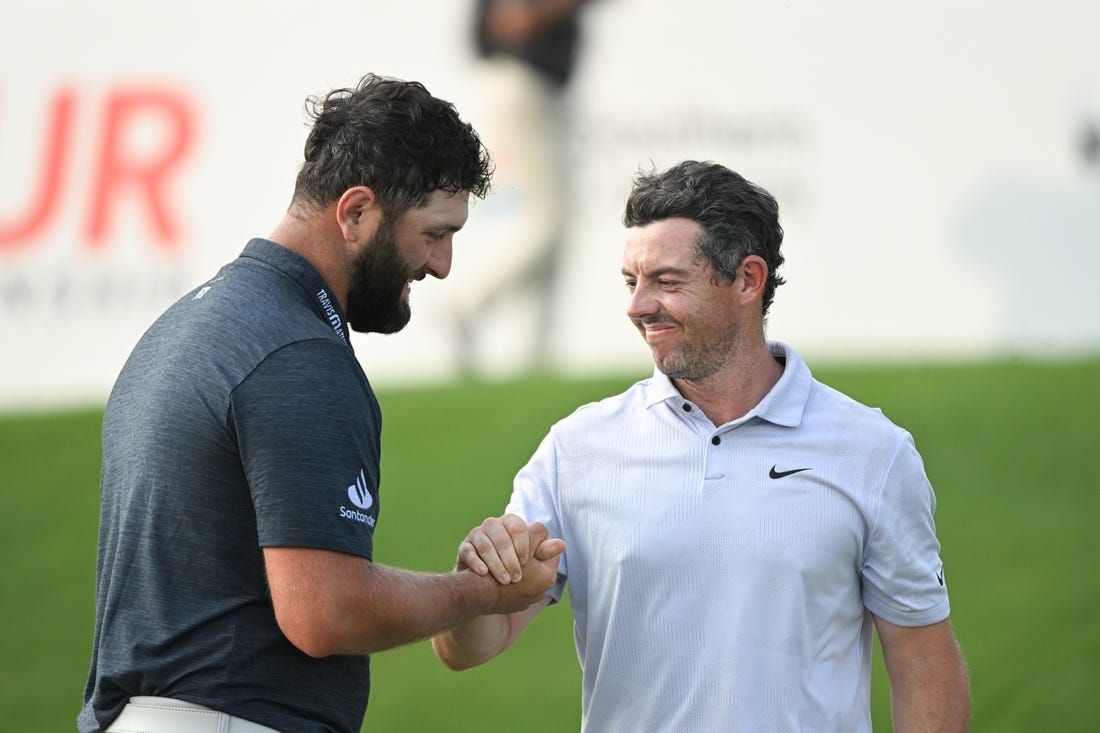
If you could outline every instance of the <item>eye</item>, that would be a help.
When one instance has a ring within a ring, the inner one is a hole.
[[[630,280],[626,280],[624,284],[625,284],[627,290],[632,293],[636,287],[636,281]]]
[[[445,236],[447,232],[428,232],[427,234],[429,241],[433,242],[437,242],[442,240]]]

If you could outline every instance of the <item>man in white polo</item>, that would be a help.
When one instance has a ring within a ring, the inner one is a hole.
[[[870,667],[873,629],[877,627],[892,688],[895,731],[963,731],[969,727],[969,692],[964,662],[949,622],[949,603],[933,518],[936,500],[911,436],[881,414],[818,382],[791,346],[765,340],[764,325],[783,261],[777,203],[768,193],[721,165],[688,161],[661,173],[639,175],[626,207],[627,240],[622,271],[629,294],[627,314],[652,350],[656,370],[622,394],[585,406],[556,424],[517,477],[505,516],[487,520],[460,544],[458,565],[508,581],[523,572],[523,560],[564,549],[557,583],[546,600],[518,613],[477,618],[432,640],[438,657],[454,670],[481,664],[510,646],[534,616],[569,588],[578,654],[583,669],[582,728],[586,731],[870,731]],[[543,522],[554,540],[530,547],[526,526]]]

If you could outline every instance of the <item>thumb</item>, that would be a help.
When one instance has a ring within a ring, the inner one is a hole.
[[[540,522],[532,522],[528,527],[528,540],[532,548],[537,546],[548,538],[548,531],[545,525]]]
[[[535,559],[544,561],[558,556],[564,552],[565,548],[565,544],[564,540],[558,539],[547,539],[540,543],[535,550],[534,555]]]

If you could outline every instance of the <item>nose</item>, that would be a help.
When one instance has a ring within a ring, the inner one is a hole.
[[[659,307],[656,299],[653,297],[651,289],[647,287],[644,283],[638,282],[631,293],[628,300],[626,312],[629,318],[633,320],[637,320],[653,314],[657,312]]]
[[[444,279],[448,276],[452,266],[452,259],[453,253],[452,242],[452,238],[449,234],[439,242],[432,246],[430,255],[425,267],[427,273],[438,279]]]

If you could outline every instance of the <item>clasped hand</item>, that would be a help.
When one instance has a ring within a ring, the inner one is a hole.
[[[482,576],[491,575],[502,585],[524,582],[526,576],[536,576],[526,579],[543,587],[543,593],[551,587],[556,579],[559,557],[566,547],[563,540],[549,538],[547,528],[540,522],[529,524],[515,514],[507,514],[501,517],[490,517],[473,529],[459,545],[457,568],[470,570]]]

